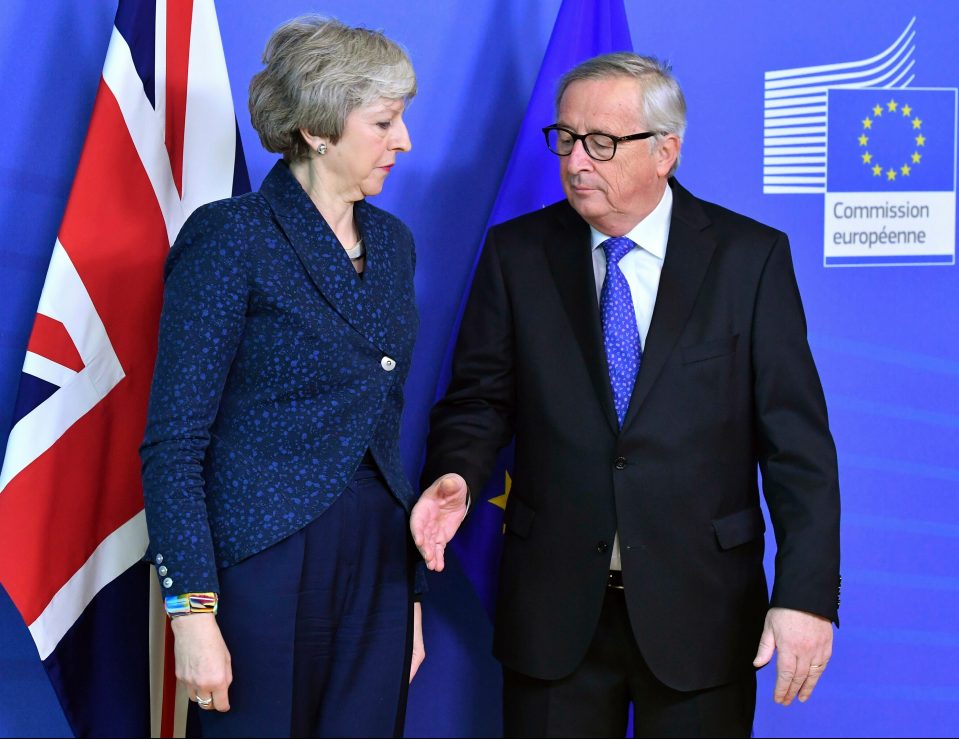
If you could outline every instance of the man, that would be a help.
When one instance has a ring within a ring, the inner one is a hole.
[[[694,197],[674,180],[685,126],[685,99],[669,71],[653,59],[623,53],[596,57],[570,71],[559,84],[556,125],[545,128],[549,148],[558,156],[567,200],[490,229],[464,316],[447,396],[433,409],[424,480],[430,483],[413,514],[411,529],[429,567],[443,569],[443,548],[464,516],[468,490],[481,490],[499,449],[516,436],[515,470],[508,503],[493,651],[504,668],[504,728],[507,736],[624,735],[629,702],[634,702],[637,736],[749,736],[755,707],[756,671],[778,650],[775,701],[807,700],[831,656],[832,626],[838,611],[839,502],[836,458],[821,386],[806,340],[804,317],[785,234]],[[757,484],[757,464],[779,546],[771,600],[763,572],[764,526]]]

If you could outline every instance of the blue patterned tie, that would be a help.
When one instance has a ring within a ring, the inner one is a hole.
[[[628,283],[619,266],[619,262],[636,244],[626,237],[609,238],[601,244],[607,259],[606,275],[602,289],[600,303],[605,348],[615,408],[620,427],[622,427],[640,365],[642,350],[633,303]]]

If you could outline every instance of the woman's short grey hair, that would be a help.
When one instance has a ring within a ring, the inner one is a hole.
[[[266,150],[282,154],[289,162],[309,157],[310,151],[300,132],[302,128],[335,144],[342,134],[347,116],[355,109],[368,105],[381,98],[410,100],[416,94],[416,77],[407,52],[381,32],[358,27],[354,28],[336,20],[312,15],[292,19],[275,30],[268,41],[263,57],[264,68],[253,77],[250,84],[249,105],[252,124]]]
[[[653,57],[642,56],[629,52],[620,52],[593,57],[570,70],[560,80],[555,101],[557,112],[565,91],[572,83],[583,80],[597,80],[621,77],[634,78],[638,83],[638,89],[641,93],[641,106],[647,129],[662,134],[675,134],[682,142],[686,127],[686,105],[684,95],[668,64]],[[679,163],[678,156],[669,175],[674,173]],[[651,146],[655,145],[658,136],[651,140]]]

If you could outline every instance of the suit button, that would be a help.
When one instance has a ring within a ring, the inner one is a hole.
[[[171,587],[173,585],[173,581],[171,578],[167,577],[162,581],[162,586],[167,589]]]
[[[168,572],[168,568],[165,566],[160,566],[158,569],[158,573],[162,578],[162,576],[166,576]]]
[[[396,362],[391,358],[387,356],[384,356],[381,361],[381,366],[385,371],[389,372],[393,370],[396,366]]]
[[[614,463],[615,469],[619,470],[623,470],[627,465],[627,460],[623,457],[617,457]]]
[[[601,541],[597,543],[596,549],[598,553],[602,554],[608,551],[609,545],[606,541]]]
[[[163,555],[161,554],[157,554],[155,558],[156,565],[161,565],[164,560]]]

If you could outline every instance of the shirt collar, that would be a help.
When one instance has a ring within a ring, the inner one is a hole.
[[[645,250],[661,260],[665,259],[673,199],[671,187],[667,184],[662,197],[656,208],[630,231],[624,235]],[[610,237],[590,226],[592,250],[594,250]]]

